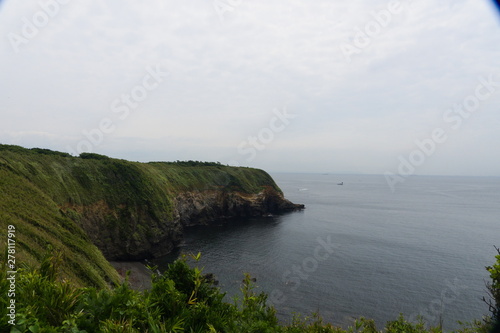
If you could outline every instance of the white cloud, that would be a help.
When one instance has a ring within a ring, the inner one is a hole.
[[[415,139],[424,137],[442,123],[442,113],[474,91],[478,77],[495,73],[500,82],[500,20],[487,1],[449,0],[442,2],[400,0],[403,10],[348,63],[340,48],[341,43],[352,43],[358,28],[363,29],[373,18],[371,12],[385,10],[390,2],[361,0],[338,3],[327,1],[243,1],[221,21],[211,1],[180,2],[155,0],[144,4],[132,1],[72,1],[61,7],[57,14],[15,53],[9,42],[9,33],[22,34],[24,16],[29,21],[40,8],[39,2],[6,0],[0,8],[0,59],[2,101],[0,135],[1,142],[36,146],[44,143],[50,148],[63,150],[85,138],[81,131],[95,129],[103,118],[111,117],[117,129],[107,135],[96,151],[125,158],[149,160],[192,158],[214,160],[223,158],[246,161],[237,151],[238,144],[267,126],[274,108],[286,107],[298,117],[265,148],[251,164],[273,170],[346,171],[381,173],[397,163],[397,155],[411,152]],[[472,132],[465,127],[446,143],[422,171],[428,173],[500,174],[500,157],[488,149],[474,149],[499,140],[496,100],[492,98],[469,121]],[[142,81],[148,67],[158,64],[168,69],[171,75],[123,120],[117,118],[109,105]],[[452,161],[462,158],[464,163],[445,163],[448,158]],[[450,152],[460,151],[460,156]]]

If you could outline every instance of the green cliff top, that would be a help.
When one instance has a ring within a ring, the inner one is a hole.
[[[40,262],[42,253],[50,246],[63,253],[65,265],[62,269],[64,276],[80,285],[102,286],[118,280],[118,275],[89,237],[92,225],[82,229],[82,223],[90,220],[87,207],[92,207],[92,213],[117,231],[104,236],[103,242],[115,242],[131,243],[154,237],[160,224],[167,224],[174,219],[173,199],[181,192],[226,191],[256,194],[269,186],[282,193],[271,177],[265,171],[249,168],[224,166],[218,163],[204,162],[163,162],[141,163],[115,159],[96,154],[84,153],[78,158],[68,154],[39,148],[30,149],[9,145],[0,145],[0,230],[6,231],[8,225],[14,225],[17,231],[17,263],[32,265]]]

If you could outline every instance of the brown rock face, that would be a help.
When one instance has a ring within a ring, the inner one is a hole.
[[[135,205],[131,206],[123,205],[112,208],[103,200],[92,205],[84,206],[64,206],[61,210],[77,221],[87,234],[92,242],[99,248],[108,260],[139,260],[164,256],[173,250],[180,242],[182,238],[182,227],[178,220],[171,220],[164,216],[154,216],[147,207]]]
[[[108,260],[139,260],[164,256],[173,250],[181,241],[184,227],[225,222],[232,218],[238,218],[264,216],[270,214],[276,214],[303,209],[304,205],[294,204],[284,198],[282,194],[271,187],[267,187],[258,194],[252,194],[223,190],[214,190],[182,192],[175,197],[173,204],[173,218],[159,214],[152,214],[150,209],[146,206],[134,205],[127,205],[111,208],[104,202],[99,202],[89,206],[81,207],[65,207],[61,209],[67,212],[71,210],[76,216],[79,223],[89,236],[92,241],[103,253]]]
[[[179,220],[182,226],[206,225],[226,219],[232,218],[264,216],[270,214],[277,214],[297,210],[304,209],[304,205],[294,204],[284,198],[282,194],[270,187],[257,194],[249,194],[237,192],[218,191],[190,192],[181,193],[176,199],[176,208]]]

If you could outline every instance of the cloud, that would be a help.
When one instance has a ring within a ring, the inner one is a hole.
[[[144,160],[177,159],[183,158],[245,160],[238,152],[238,145],[267,126],[275,108],[286,107],[298,117],[265,148],[251,164],[279,171],[298,170],[329,172],[352,169],[370,173],[383,173],[386,166],[397,165],[397,155],[411,152],[415,139],[424,137],[442,123],[442,113],[474,90],[478,77],[497,73],[500,63],[500,33],[498,17],[487,2],[449,0],[442,2],[400,0],[401,11],[348,62],[340,46],[355,41],[356,33],[376,21],[374,14],[388,9],[389,1],[356,0],[345,4],[326,1],[243,1],[221,17],[210,1],[177,2],[156,0],[143,4],[128,0],[101,2],[91,0],[61,4],[58,13],[16,52],[9,41],[9,33],[22,36],[23,24],[43,8],[38,2],[6,0],[0,9],[0,51],[2,76],[0,82],[3,99],[0,139],[5,143],[18,142],[31,146],[43,143],[54,149],[65,150],[85,138],[82,132],[98,127],[103,118],[112,118],[116,127],[94,150],[101,153]],[[491,97],[469,123],[475,134],[465,128],[443,146],[442,151],[461,150],[465,168],[450,164],[449,173],[488,174],[500,169],[500,157],[491,151],[473,149],[474,145],[484,146],[500,138],[491,119],[496,119],[498,97]],[[160,64],[170,72],[169,77],[123,120],[113,113],[112,102],[138,85],[147,73],[147,68]],[[448,158],[455,161],[458,157],[444,153],[434,156],[444,164]],[[424,173],[447,173],[445,169],[428,165]],[[28,133],[50,133],[51,140],[44,139]],[[481,158],[488,159],[489,167],[482,166]]]

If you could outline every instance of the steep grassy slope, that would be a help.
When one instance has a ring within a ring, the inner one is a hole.
[[[54,201],[27,179],[4,168],[0,168],[0,234],[3,238],[0,242],[3,251],[8,225],[13,225],[16,229],[16,263],[20,268],[24,265],[32,266],[40,261],[46,252],[49,245],[57,251],[62,252],[64,259],[63,276],[79,285],[92,285],[102,287],[106,286],[109,282],[118,282],[120,277],[104,257],[101,252],[90,240],[82,229],[72,220],[65,216]],[[2,263],[6,258],[1,258]]]
[[[5,229],[8,224],[14,224],[19,230],[21,261],[31,262],[39,260],[38,254],[48,243],[62,250],[68,258],[71,267],[65,267],[65,272],[74,278],[97,284],[104,284],[101,276],[108,280],[116,280],[116,274],[109,266],[100,253],[91,243],[95,244],[108,259],[138,259],[163,255],[172,250],[182,238],[182,225],[205,223],[220,217],[247,216],[298,208],[284,199],[281,191],[268,174],[261,170],[246,168],[227,167],[219,164],[194,162],[168,163],[161,162],[147,163],[130,162],[93,154],[83,154],[79,157],[73,157],[67,154],[40,149],[27,149],[15,146],[0,145],[0,186],[1,228]]]

